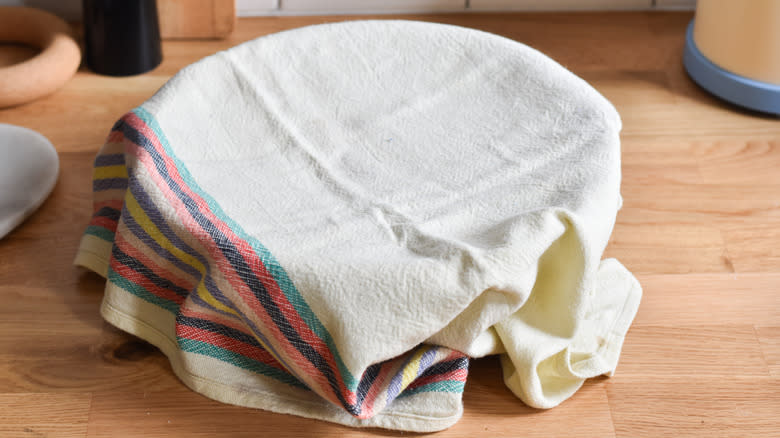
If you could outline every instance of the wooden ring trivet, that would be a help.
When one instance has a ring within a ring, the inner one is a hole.
[[[0,43],[5,42],[23,43],[41,49],[39,54],[25,61],[5,67],[0,67],[0,108],[21,104],[47,95],[57,90],[74,75],[80,64],[81,56],[79,46],[72,37],[69,25],[61,19],[49,13],[37,9],[25,7],[0,7]]]

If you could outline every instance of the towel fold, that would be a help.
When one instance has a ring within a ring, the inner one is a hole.
[[[158,346],[169,357],[175,373],[192,389],[220,401],[352,425],[430,432],[451,426],[460,418],[469,358],[500,354],[506,385],[526,403],[537,408],[551,408],[572,395],[587,378],[614,372],[625,334],[638,308],[642,290],[632,275],[615,260],[600,261],[620,206],[620,120],[614,108],[590,86],[542,54],[519,43],[479,31],[438,24],[401,21],[359,21],[308,27],[263,37],[209,57],[181,70],[155,96],[117,121],[94,163],[94,217],[85,231],[76,262],[108,278],[101,314],[111,323]]]

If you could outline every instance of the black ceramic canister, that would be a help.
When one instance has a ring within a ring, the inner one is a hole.
[[[162,60],[161,42],[156,0],[83,0],[83,19],[85,30],[86,65],[96,73],[113,76],[128,76],[140,74],[154,69]]]

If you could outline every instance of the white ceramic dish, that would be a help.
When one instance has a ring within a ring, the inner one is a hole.
[[[23,127],[0,123],[0,240],[36,210],[45,200],[51,192],[57,180],[59,169],[59,160],[55,149],[49,140],[39,133]]]

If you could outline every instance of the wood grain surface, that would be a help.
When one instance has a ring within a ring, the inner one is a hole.
[[[235,0],[157,0],[161,38],[166,39],[199,39],[222,38],[226,37],[234,30],[236,18]]]
[[[615,104],[623,119],[623,206],[605,257],[617,257],[636,274],[644,288],[644,298],[614,377],[593,379],[563,405],[545,412],[527,408],[504,387],[496,358],[474,360],[464,397],[464,419],[436,436],[546,437],[561,436],[590,437],[780,437],[780,120],[728,106],[705,93],[686,77],[681,62],[684,32],[691,13],[638,13],[429,15],[400,17],[455,24],[500,34],[536,47],[584,78]],[[71,265],[80,235],[90,215],[91,161],[116,118],[148,98],[175,72],[202,57],[264,34],[306,25],[355,18],[333,16],[241,19],[230,38],[217,41],[165,41],[163,64],[150,74],[127,78],[101,77],[83,69],[56,94],[26,105],[0,111],[0,122],[17,124],[40,131],[58,147],[62,173],[53,194],[37,213],[0,243],[0,436],[126,437],[139,436],[255,437],[404,435],[389,431],[352,429],[328,423],[217,403],[186,389],[172,373],[166,358],[155,348],[104,323],[97,314],[104,281]]]

